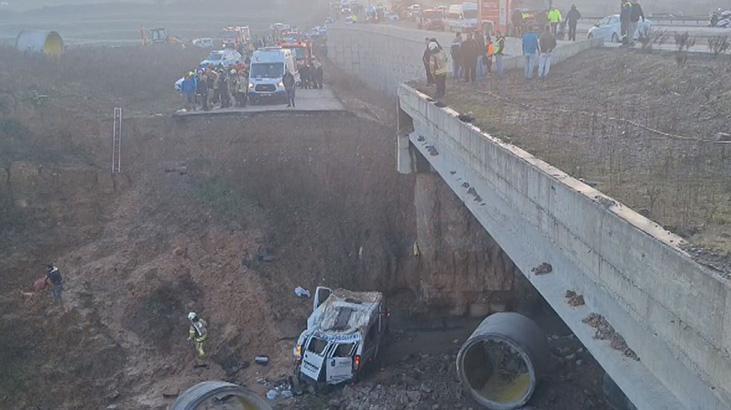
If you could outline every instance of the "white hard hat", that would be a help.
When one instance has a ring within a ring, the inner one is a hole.
[[[188,319],[192,321],[193,320],[197,317],[197,314],[194,312],[190,312],[188,315]]]
[[[434,51],[438,49],[438,44],[436,42],[432,41],[431,41],[428,46],[429,50]]]

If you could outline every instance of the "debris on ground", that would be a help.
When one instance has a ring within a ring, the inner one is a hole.
[[[617,332],[613,327],[602,315],[596,313],[592,313],[581,321],[596,329],[594,338],[600,340],[609,340],[612,348],[621,352],[626,356],[634,360],[638,361],[640,360],[636,353],[630,348],[628,346],[622,335]]]
[[[565,296],[566,299],[568,299],[567,303],[571,306],[576,307],[585,305],[585,301],[583,295],[578,294],[574,291],[570,290],[567,290]]]
[[[309,290],[298,286],[298,287],[294,289],[294,293],[297,297],[304,298],[310,298],[311,294]]]
[[[426,148],[430,155],[431,156],[435,156],[439,155],[439,153],[437,149],[432,145],[428,145],[424,148]]]
[[[264,355],[260,355],[255,357],[255,363],[263,366],[267,365],[269,362],[269,356]]]
[[[530,271],[536,275],[542,275],[546,274],[551,273],[553,269],[551,264],[545,262],[540,265],[536,267],[535,267]]]

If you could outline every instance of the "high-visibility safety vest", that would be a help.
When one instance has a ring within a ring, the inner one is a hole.
[[[559,10],[555,8],[548,12],[548,16],[547,16],[550,23],[560,23],[562,20],[562,16]]]

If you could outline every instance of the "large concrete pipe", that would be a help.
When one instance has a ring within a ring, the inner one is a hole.
[[[217,381],[207,381],[195,385],[188,389],[179,396],[170,408],[170,410],[211,410],[215,409],[236,410],[271,410],[271,406],[266,401],[250,391],[241,386],[227,382]]]
[[[26,53],[33,53],[42,54],[53,57],[58,57],[63,53],[64,47],[63,39],[61,37],[56,31],[21,31],[16,38],[16,48],[20,51]]]
[[[499,410],[512,410],[523,406],[528,402],[535,390],[537,382],[546,368],[550,353],[544,333],[533,321],[517,313],[506,312],[493,314],[485,318],[460,349],[457,358],[457,370],[462,383],[478,403],[490,409]]]

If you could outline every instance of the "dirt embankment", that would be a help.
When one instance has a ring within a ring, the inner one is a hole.
[[[3,275],[13,287],[2,295],[5,310],[0,331],[8,332],[20,322],[33,323],[36,350],[18,341],[5,341],[8,351],[28,350],[11,361],[14,371],[0,377],[5,403],[66,408],[111,404],[137,408],[164,406],[163,394],[171,394],[205,378],[226,378],[251,385],[259,377],[278,378],[290,372],[291,341],[300,332],[310,308],[308,302],[295,298],[292,291],[297,285],[312,289],[319,284],[410,294],[409,309],[438,308],[455,313],[490,308],[492,289],[509,292],[514,272],[499,268],[506,278],[495,285],[485,279],[475,282],[483,270],[494,271],[485,247],[495,246],[482,231],[460,225],[468,216],[446,192],[434,193],[435,180],[427,182],[425,206],[437,196],[446,196],[417,223],[413,178],[394,173],[393,130],[345,112],[319,115],[271,114],[242,118],[192,119],[179,121],[163,118],[131,119],[126,122],[124,175],[113,180],[96,164],[93,144],[88,165],[76,158],[55,166],[11,161],[11,208],[28,219],[13,229],[27,239],[21,243],[9,234],[12,224],[2,225],[9,253],[2,253]],[[67,277],[65,310],[50,306],[44,295],[28,299],[19,294],[51,260],[61,266]],[[207,369],[194,369],[191,347],[186,343],[186,312],[195,309],[210,322],[212,366]],[[106,354],[109,346],[117,356],[101,372],[89,373],[79,365],[86,357]],[[273,360],[269,368],[246,367],[256,354],[268,354]],[[67,362],[71,368],[33,364]],[[67,382],[65,391],[55,381],[61,373]],[[86,328],[80,340],[67,336]],[[35,206],[23,208],[23,194]],[[96,384],[86,375],[94,373],[100,381]],[[454,214],[442,224],[444,213]],[[57,350],[45,349],[56,342]]]

